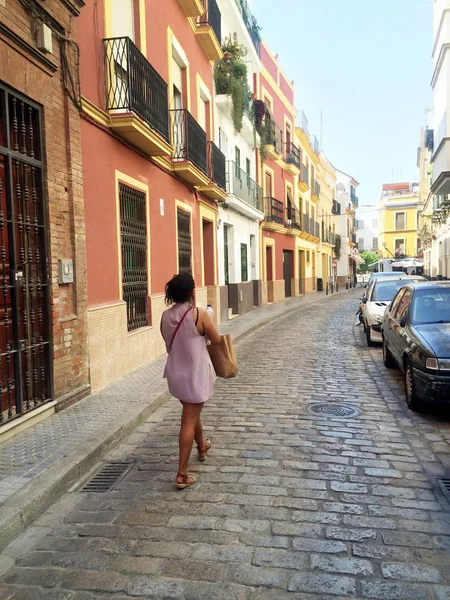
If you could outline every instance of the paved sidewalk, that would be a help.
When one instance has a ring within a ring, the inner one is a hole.
[[[102,457],[128,435],[154,411],[169,399],[165,382],[162,377],[165,360],[163,356],[74,405],[17,435],[0,446],[0,550],[4,547],[83,475],[89,471]],[[358,288],[352,291],[343,290],[337,294],[326,296],[325,292],[289,299],[284,302],[265,306],[230,321],[220,326],[221,333],[231,333],[236,341],[265,324],[290,312],[294,313],[312,304],[330,301],[344,293],[359,296]]]

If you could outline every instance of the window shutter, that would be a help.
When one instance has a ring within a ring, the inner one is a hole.
[[[134,11],[133,0],[111,0],[112,16],[112,37],[128,37],[133,41],[135,40],[134,29]]]

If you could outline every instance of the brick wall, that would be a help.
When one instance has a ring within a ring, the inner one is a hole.
[[[46,172],[45,191],[48,205],[47,212],[49,251],[49,262],[51,270],[51,322],[53,337],[54,361],[54,395],[56,399],[76,394],[82,395],[88,392],[89,377],[87,347],[86,262],[84,216],[79,113],[66,94],[62,85],[59,42],[57,36],[53,34],[53,52],[45,55],[38,51],[32,33],[32,18],[17,0],[5,0],[5,7],[0,3],[0,81],[42,106],[45,168]],[[50,22],[68,37],[75,38],[76,15],[70,13],[66,5],[58,0],[48,0],[42,5]],[[74,259],[75,284],[58,285],[58,261],[61,257]]]

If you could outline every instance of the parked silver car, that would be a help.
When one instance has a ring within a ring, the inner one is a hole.
[[[426,281],[426,279],[420,276],[396,276],[395,273],[390,273],[390,277],[375,278],[369,288],[366,296],[362,301],[362,308],[364,327],[368,346],[372,346],[376,343],[382,343],[381,325],[385,311],[392,301],[401,287],[411,282]]]

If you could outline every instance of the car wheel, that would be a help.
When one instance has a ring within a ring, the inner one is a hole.
[[[391,353],[387,347],[385,339],[383,337],[383,362],[385,367],[388,368],[394,368],[396,365],[395,361]]]
[[[366,329],[366,334],[367,344],[369,347],[373,347],[375,344],[371,339],[371,330],[370,326],[367,326]]]
[[[412,366],[408,363],[406,363],[405,374],[405,391],[406,401],[409,408],[414,411],[420,411],[423,406],[422,402],[418,399],[415,387],[413,375],[413,371]]]

